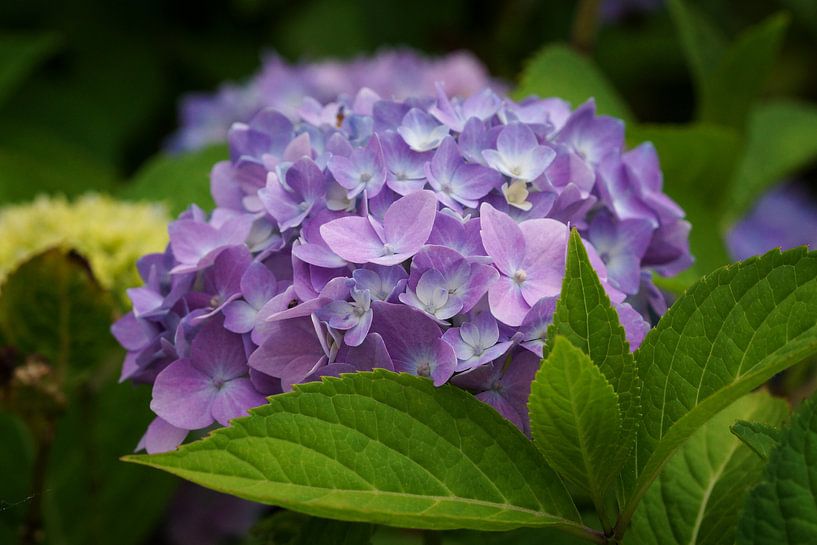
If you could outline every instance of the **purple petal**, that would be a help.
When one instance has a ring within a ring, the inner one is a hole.
[[[273,377],[279,378],[284,382],[291,384],[300,382],[317,368],[321,359],[325,357],[323,349],[315,331],[312,321],[307,317],[303,317],[269,323],[268,335],[263,343],[249,358],[249,366]]]
[[[531,307],[523,296],[521,287],[512,279],[506,276],[500,276],[500,278],[491,285],[488,290],[488,295],[491,312],[497,319],[507,325],[515,327],[520,325]]]
[[[193,340],[191,346],[191,362],[200,371],[216,379],[225,381],[247,374],[247,359],[241,337],[224,329],[223,324],[220,320],[213,319],[206,323]]]
[[[432,191],[422,190],[399,199],[390,206],[385,215],[383,225],[386,243],[391,245],[395,253],[405,254],[409,257],[413,256],[427,241],[433,227],[436,214],[436,199]]]
[[[149,425],[145,433],[136,449],[138,451],[143,449],[149,454],[153,454],[171,451],[175,449],[184,441],[189,432],[187,429],[179,428],[167,422],[160,417],[156,417]]]
[[[367,218],[351,216],[334,220],[319,227],[321,235],[331,250],[340,257],[353,263],[368,263],[384,255],[384,243],[378,235]]]
[[[165,368],[156,378],[153,388],[153,396],[150,406],[151,410],[173,426],[190,430],[203,428],[209,426],[213,421],[211,410],[213,402],[218,391],[211,377],[195,367],[190,359],[180,359]]]
[[[525,240],[519,226],[507,215],[498,211],[489,204],[483,203],[480,209],[480,232],[483,245],[488,254],[493,260],[494,265],[503,273],[510,276],[516,272],[525,256]]]
[[[250,408],[266,404],[266,398],[255,390],[249,378],[238,378],[226,382],[219,390],[212,404],[212,415],[218,423],[224,426],[229,425],[229,421],[240,416],[245,416]]]
[[[394,365],[383,340],[382,336],[377,333],[369,333],[360,345],[356,346],[344,345],[338,353],[337,358],[340,361],[347,362],[352,366],[352,370],[358,370],[362,371],[371,370],[377,368],[382,368],[394,371]]]
[[[380,334],[393,361],[396,370],[432,377],[436,386],[444,383],[453,373],[456,366],[456,356],[450,346],[441,339],[442,333],[439,327],[433,320],[422,313],[405,306],[375,301],[372,305],[374,313],[371,331]]]

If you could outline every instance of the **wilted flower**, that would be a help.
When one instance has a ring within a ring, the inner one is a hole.
[[[231,159],[213,167],[212,188],[217,207],[209,216],[195,206],[170,225],[170,244],[165,254],[146,256],[139,264],[147,292],[135,301],[134,310],[114,325],[114,334],[128,350],[122,378],[152,383],[155,420],[143,444],[150,451],[168,449],[189,430],[225,423],[263,401],[263,395],[289,390],[294,384],[340,373],[382,368],[429,377],[438,386],[450,381],[477,394],[522,429],[528,429],[525,402],[562,286],[570,226],[579,229],[593,265],[635,349],[650,327],[644,317],[662,313],[665,303],[650,281],[652,271],[667,275],[691,263],[682,211],[664,194],[657,156],[650,143],[625,151],[623,123],[596,113],[592,100],[573,111],[564,101],[531,99],[516,104],[485,90],[468,99],[447,97],[381,100],[371,89],[328,104],[314,103],[304,118],[264,110],[248,123],[236,123],[230,131]]]
[[[363,86],[371,89],[374,97],[401,100],[416,96],[434,95],[436,82],[444,82],[447,95],[468,97],[490,86],[496,91],[504,90],[504,85],[491,80],[485,68],[475,57],[464,51],[437,58],[427,58],[408,49],[382,50],[373,56],[356,58],[347,61],[333,60],[289,64],[276,54],[266,54],[261,70],[244,85],[226,84],[213,94],[193,94],[183,99],[180,108],[181,127],[170,141],[171,149],[179,151],[197,149],[209,144],[225,141],[230,127],[234,122],[247,122],[258,112],[265,108],[273,108],[293,120],[303,120],[316,125],[325,122],[331,124],[344,115],[333,104],[325,105],[339,96],[353,97]],[[416,138],[431,137],[425,145],[435,148],[448,131],[443,128],[426,133],[426,116],[411,121],[400,133],[415,130]],[[485,101],[476,97],[459,107],[457,112],[447,110],[448,114],[464,121],[483,112],[475,109],[484,105]],[[374,103],[368,96],[362,95],[354,106],[365,110],[365,102]],[[497,97],[485,90],[485,95],[498,108]],[[406,135],[406,142],[420,142]],[[496,113],[496,109],[483,113],[489,116]],[[422,145],[411,149],[422,151]]]

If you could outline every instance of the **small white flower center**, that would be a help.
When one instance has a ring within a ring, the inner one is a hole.
[[[514,281],[520,284],[523,283],[526,279],[527,278],[527,274],[525,270],[523,269],[518,269],[514,274]]]

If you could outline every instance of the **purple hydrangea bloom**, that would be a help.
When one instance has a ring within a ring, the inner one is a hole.
[[[769,191],[758,200],[753,209],[730,230],[727,237],[727,244],[733,259],[740,260],[778,248],[788,249],[796,246],[807,245],[813,249],[817,247],[817,202],[804,187],[794,184],[783,184]]]
[[[377,92],[366,89],[325,102],[316,99],[285,113],[266,110],[230,131],[230,159],[215,166],[211,178],[216,209],[208,214],[194,206],[171,225],[168,251],[145,257],[138,265],[145,285],[130,291],[135,308],[114,325],[112,331],[127,352],[121,378],[152,384],[155,419],[140,445],[152,452],[174,448],[190,431],[225,424],[271,395],[324,376],[381,368],[428,377],[437,385],[449,382],[468,389],[524,430],[528,429],[525,404],[560,294],[564,273],[569,229],[574,226],[635,350],[654,319],[666,309],[666,302],[650,280],[652,274],[671,274],[691,263],[683,211],[663,193],[658,157],[649,143],[627,151],[621,121],[597,115],[592,101],[573,110],[563,100],[530,98],[517,104],[488,90],[464,99],[443,96],[381,101]]]
[[[504,90],[505,84],[491,80],[484,66],[468,52],[456,52],[440,58],[428,58],[410,50],[384,50],[371,57],[360,57],[347,61],[332,60],[291,65],[275,54],[266,54],[261,70],[244,85],[226,84],[213,94],[193,94],[182,99],[179,114],[182,128],[168,142],[170,149],[180,151],[197,149],[216,142],[224,141],[232,124],[236,122],[247,122],[256,114],[266,108],[273,108],[294,119],[299,116],[311,122],[324,119],[331,125],[337,124],[337,110],[323,107],[338,96],[351,96],[364,87],[369,89],[377,96],[400,100],[417,96],[434,95],[436,82],[444,82],[447,95],[467,97],[483,91],[487,85],[498,91]],[[465,116],[475,111],[475,106],[468,105]],[[365,110],[359,102],[357,109]]]

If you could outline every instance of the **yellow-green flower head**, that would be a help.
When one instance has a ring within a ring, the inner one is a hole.
[[[88,260],[98,281],[121,298],[126,288],[141,283],[135,265],[138,258],[147,253],[163,251],[167,243],[166,225],[169,219],[165,207],[155,204],[122,202],[102,195],[88,194],[72,202],[62,197],[40,196],[32,202],[0,208],[0,282],[23,261],[35,254],[54,246],[61,246],[76,250]]]

